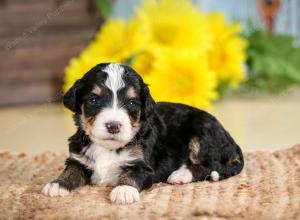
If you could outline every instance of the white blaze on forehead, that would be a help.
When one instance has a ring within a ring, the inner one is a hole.
[[[105,67],[103,71],[107,73],[108,75],[107,79],[106,80],[105,85],[112,91],[113,95],[113,101],[112,106],[115,110],[117,107],[118,102],[117,99],[117,91],[124,87],[125,85],[125,84],[122,78],[124,72],[124,68],[119,64],[113,63],[114,64],[109,64],[109,65]]]

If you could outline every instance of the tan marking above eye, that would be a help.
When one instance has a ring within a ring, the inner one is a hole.
[[[137,95],[135,89],[132,87],[131,87],[127,90],[126,95],[128,98],[135,98]]]
[[[101,95],[102,89],[97,85],[95,85],[92,91],[92,93],[93,93],[99,96]]]

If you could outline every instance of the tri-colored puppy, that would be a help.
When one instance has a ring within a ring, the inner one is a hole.
[[[162,102],[155,103],[150,94],[148,87],[134,70],[128,66],[114,63],[98,64],[76,82],[64,96],[64,105],[74,113],[74,119],[78,128],[76,133],[69,140],[69,149],[70,155],[66,162],[66,167],[60,176],[46,185],[42,191],[45,195],[54,196],[61,196],[66,195],[75,188],[88,184],[114,187],[110,194],[110,201],[123,204],[139,201],[139,192],[150,187],[155,182],[167,182],[173,184],[185,184],[193,181],[210,180],[215,181],[224,179],[237,174],[241,171],[244,165],[243,156],[241,150],[230,135],[214,117],[206,112],[186,105]]]

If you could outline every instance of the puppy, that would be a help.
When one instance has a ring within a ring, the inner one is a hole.
[[[242,151],[229,134],[215,118],[207,112],[182,104],[162,102],[156,103],[151,96],[148,87],[134,70],[128,66],[114,63],[98,64],[74,84],[65,95],[63,99],[64,105],[74,113],[74,118],[77,129],[76,133],[69,138],[69,157],[66,161],[66,167],[59,177],[46,185],[42,191],[47,196],[64,196],[74,189],[87,184],[92,184],[100,186],[114,186],[110,194],[110,201],[120,204],[132,203],[139,200],[139,192],[150,187],[153,183],[162,182],[167,182],[171,184],[182,184],[206,180],[218,181],[240,173],[244,165]]]

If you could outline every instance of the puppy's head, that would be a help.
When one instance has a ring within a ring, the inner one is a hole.
[[[142,122],[146,120],[152,114],[155,103],[150,94],[148,87],[143,81],[141,77],[131,68],[124,65],[113,63],[107,64],[99,64],[84,75],[82,79],[77,80],[72,87],[68,90],[63,99],[64,105],[80,117],[80,125],[93,142],[109,149],[118,149],[124,146],[131,141],[138,131]]]

